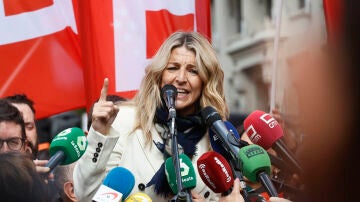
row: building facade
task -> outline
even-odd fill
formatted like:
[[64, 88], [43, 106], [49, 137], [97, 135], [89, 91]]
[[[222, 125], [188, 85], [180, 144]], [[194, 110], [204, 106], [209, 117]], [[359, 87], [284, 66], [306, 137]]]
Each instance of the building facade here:
[[[211, 4], [212, 22], [212, 42], [218, 54], [221, 63], [225, 72], [225, 87], [227, 99], [231, 113], [250, 113], [257, 109], [265, 111], [269, 111], [271, 101], [277, 106], [282, 106], [279, 110], [286, 110], [284, 106], [294, 104], [294, 96], [291, 89], [291, 81], [288, 81], [286, 76], [288, 68], [287, 61], [288, 58], [300, 52], [305, 45], [310, 43], [309, 36], [313, 41], [315, 37], [320, 40], [326, 40], [326, 33], [322, 1], [317, 0], [213, 0]], [[279, 8], [281, 8], [279, 36], [278, 41], [278, 48], [275, 49], [274, 39], [277, 33], [277, 20], [279, 16]], [[272, 91], [272, 82], [275, 86], [275, 91]]]

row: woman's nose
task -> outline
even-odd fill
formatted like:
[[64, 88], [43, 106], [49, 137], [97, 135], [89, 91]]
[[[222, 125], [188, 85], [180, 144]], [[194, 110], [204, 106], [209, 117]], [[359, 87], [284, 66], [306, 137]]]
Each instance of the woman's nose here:
[[180, 70], [176, 76], [176, 81], [181, 82], [185, 82], [186, 80], [186, 71], [182, 70]]

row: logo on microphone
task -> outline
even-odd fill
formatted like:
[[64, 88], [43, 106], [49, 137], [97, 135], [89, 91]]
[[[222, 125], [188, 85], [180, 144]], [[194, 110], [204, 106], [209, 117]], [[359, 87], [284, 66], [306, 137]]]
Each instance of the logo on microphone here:
[[190, 170], [189, 166], [188, 166], [183, 162], [181, 158], [180, 159], [180, 168], [182, 171], [181, 172], [181, 176], [185, 176], [189, 174], [189, 170]]
[[66, 129], [59, 133], [57, 136], [65, 136], [69, 134], [69, 132], [70, 134], [72, 130], [73, 129], [70, 128]]
[[260, 120], [261, 120], [267, 124], [270, 128], [273, 128], [278, 124], [276, 120], [270, 115], [266, 113], [264, 113], [264, 114], [260, 116]]
[[[182, 158], [180, 158], [180, 168], [181, 172], [182, 182], [185, 182], [194, 180], [195, 179], [191, 176], [188, 176], [186, 175], [189, 175], [190, 167], [184, 163]], [[184, 177], [186, 176], [187, 176], [188, 177]]]
[[219, 138], [215, 133], [212, 137], [214, 141], [215, 142], [219, 140]]
[[205, 167], [206, 169], [206, 165], [202, 163], [202, 165], [201, 163], [198, 167], [201, 171], [206, 180], [209, 184], [211, 186], [215, 189], [216, 189], [216, 185], [211, 181], [210, 177], [207, 173]]
[[246, 152], [244, 152], [247, 158], [249, 158], [262, 154], [264, 154], [264, 151], [259, 147], [254, 147], [250, 148], [246, 150], [244, 151]]
[[106, 192], [108, 193], [104, 193], [103, 192], [102, 197], [104, 197], [104, 199], [111, 200], [113, 200], [117, 198], [118, 196], [118, 194], [113, 192]]
[[77, 139], [77, 145], [81, 151], [85, 151], [87, 144], [87, 140], [85, 136], [79, 136]]
[[229, 173], [223, 163], [216, 157], [214, 157], [215, 162], [220, 166], [223, 173], [225, 174], [226, 178], [226, 182], [230, 182], [231, 180], [231, 175], [230, 177]]
[[250, 139], [253, 143], [256, 143], [262, 138], [261, 135], [259, 135], [255, 129], [252, 124], [246, 129], [245, 133], [246, 132]]

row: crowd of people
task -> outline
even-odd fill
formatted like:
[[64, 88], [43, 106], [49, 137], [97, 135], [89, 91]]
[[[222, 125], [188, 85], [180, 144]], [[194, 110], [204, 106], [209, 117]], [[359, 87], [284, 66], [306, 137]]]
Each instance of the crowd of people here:
[[[77, 161], [69, 165], [57, 166], [52, 173], [46, 165], [49, 159], [39, 159], [39, 144], [36, 126], [34, 102], [23, 93], [0, 98], [0, 188], [2, 196], [8, 201], [91, 201], [109, 172], [115, 167], [124, 167], [133, 173], [135, 184], [130, 193], [145, 193], [155, 202], [170, 201], [177, 197], [168, 182], [166, 167], [166, 160], [179, 154], [174, 153], [174, 137], [178, 143], [176, 151], [189, 157], [195, 169], [197, 160], [205, 153], [213, 150], [209, 138], [209, 130], [201, 115], [202, 110], [208, 106], [213, 107], [224, 121], [229, 119], [229, 111], [224, 92], [224, 74], [213, 47], [205, 37], [198, 33], [178, 31], [172, 34], [166, 39], [148, 65], [140, 87], [133, 99], [127, 99], [108, 94], [109, 79], [105, 78], [99, 98], [88, 112], [87, 147], [83, 156]], [[312, 47], [311, 56], [296, 65], [304, 73], [291, 75], [298, 95], [299, 119], [301, 130], [306, 135], [301, 143], [294, 141], [285, 133], [284, 139], [290, 149], [295, 152], [304, 169], [304, 173], [293, 173], [273, 165], [271, 175], [280, 196], [264, 196], [260, 193], [255, 193], [260, 201], [282, 202], [287, 201], [350, 201], [356, 199], [356, 186], [351, 186], [358, 178], [356, 161], [357, 125], [359, 75], [357, 71], [360, 29], [353, 17], [357, 15], [357, 3], [349, 7], [346, 0], [345, 9], [343, 38], [324, 47]], [[248, 201], [239, 179], [235, 179], [232, 189], [228, 194], [216, 193], [202, 181], [196, 168], [196, 184], [192, 189], [185, 192], [193, 201]], [[164, 85], [173, 85], [177, 91], [174, 107], [176, 111], [175, 123], [176, 134], [172, 133], [173, 126], [169, 120], [170, 113], [162, 91]], [[294, 128], [287, 128], [285, 119], [277, 109], [271, 113], [286, 131], [290, 131]], [[242, 135], [243, 141], [252, 144], [246, 135]], [[256, 192], [255, 187], [261, 187], [261, 183], [253, 184], [249, 182]], [[268, 152], [276, 158], [277, 154], [270, 148]], [[278, 173], [287, 173], [287, 176], [278, 177]]]

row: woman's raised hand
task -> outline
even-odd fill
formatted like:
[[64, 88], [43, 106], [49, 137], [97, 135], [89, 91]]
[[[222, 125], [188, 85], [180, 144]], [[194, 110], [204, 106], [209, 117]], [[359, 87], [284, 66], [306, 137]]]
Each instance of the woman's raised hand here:
[[119, 108], [111, 101], [107, 101], [107, 97], [109, 81], [107, 77], [104, 80], [103, 87], [102, 87], [99, 100], [94, 104], [92, 116], [92, 126], [94, 130], [104, 135], [107, 135], [112, 124], [119, 110]]

